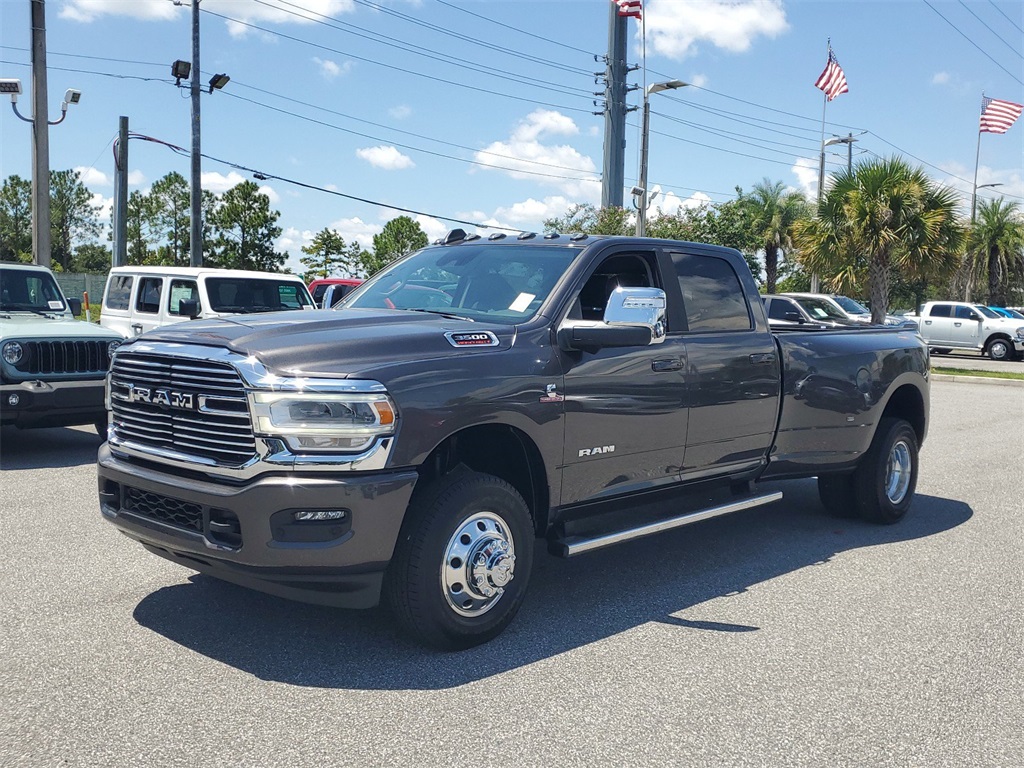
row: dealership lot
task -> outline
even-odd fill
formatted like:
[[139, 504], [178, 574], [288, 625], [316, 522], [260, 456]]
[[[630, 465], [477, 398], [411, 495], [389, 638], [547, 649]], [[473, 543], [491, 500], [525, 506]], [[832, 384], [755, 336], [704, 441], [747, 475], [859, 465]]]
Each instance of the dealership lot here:
[[1024, 618], [1022, 614], [1024, 519], [1020, 474], [1024, 461], [1024, 382], [1004, 386], [940, 381], [932, 387], [932, 419], [914, 508], [900, 526], [879, 527], [825, 517], [812, 480], [778, 484], [784, 501], [565, 561], [539, 554], [527, 602], [511, 629], [490, 644], [457, 654], [434, 654], [397, 637], [384, 611], [346, 612], [291, 603], [201, 577], [147, 553], [100, 519], [93, 460], [99, 441], [90, 428], [0, 432], [0, 484], [2, 491], [0, 586], [5, 597], [0, 630], [0, 765], [242, 765], [696, 765], [1003, 766], [1024, 764]]

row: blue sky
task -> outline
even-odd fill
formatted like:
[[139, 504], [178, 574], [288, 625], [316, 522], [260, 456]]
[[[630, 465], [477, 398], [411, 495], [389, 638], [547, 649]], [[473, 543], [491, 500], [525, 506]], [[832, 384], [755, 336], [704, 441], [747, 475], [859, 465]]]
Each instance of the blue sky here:
[[[202, 0], [202, 73], [231, 75], [227, 88], [202, 98], [203, 153], [265, 174], [434, 215], [417, 217], [432, 238], [454, 225], [441, 216], [532, 231], [576, 202], [599, 202], [604, 118], [593, 114], [599, 56], [607, 52], [609, 0]], [[981, 94], [1024, 104], [1024, 4], [1018, 0], [943, 0], [778, 2], [774, 0], [645, 0], [647, 83], [678, 78], [694, 86], [652, 95], [649, 179], [662, 192], [653, 204], [664, 209], [726, 199], [766, 178], [815, 194], [824, 95], [812, 85], [825, 65], [829, 37], [851, 89], [826, 105], [825, 137], [855, 135], [854, 160], [898, 154], [964, 194], [967, 213], [975, 164]], [[108, 206], [113, 194], [113, 144], [120, 114], [130, 117], [130, 130], [189, 148], [189, 100], [168, 75], [173, 59], [191, 59], [191, 11], [168, 0], [51, 0], [46, 3], [50, 117], [56, 120], [65, 88], [79, 88], [83, 98], [50, 133], [51, 168], [78, 168], [90, 189]], [[326, 225], [365, 245], [397, 211], [270, 178], [262, 182], [285, 230], [279, 244], [299, 272], [300, 246]], [[978, 184], [1002, 184], [978, 193], [1024, 203], [1024, 117], [1004, 135], [982, 134]], [[31, 112], [29, 0], [0, 0], [0, 77], [23, 79], [19, 109]], [[189, 160], [153, 143], [129, 142], [130, 188], [143, 190], [170, 170], [189, 176]], [[0, 176], [31, 175], [31, 129], [0, 102]], [[203, 161], [203, 187], [220, 192], [253, 174], [207, 158]], [[625, 179], [627, 191], [638, 176], [639, 111], [628, 116]], [[630, 63], [641, 63], [640, 24], [629, 20]], [[846, 146], [828, 147], [827, 171], [846, 164]], [[629, 80], [644, 81], [640, 69]]]

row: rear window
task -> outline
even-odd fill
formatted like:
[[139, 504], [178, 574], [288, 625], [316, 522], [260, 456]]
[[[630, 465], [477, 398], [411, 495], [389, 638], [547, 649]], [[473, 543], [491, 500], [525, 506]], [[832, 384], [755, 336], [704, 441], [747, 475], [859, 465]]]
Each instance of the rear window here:
[[109, 309], [122, 310], [128, 310], [133, 282], [133, 276], [129, 275], [117, 275], [111, 277], [104, 303], [104, 306]]
[[937, 304], [932, 306], [929, 312], [929, 316], [936, 317], [951, 317], [951, 305], [943, 304]]
[[168, 313], [172, 315], [182, 315], [180, 305], [182, 301], [192, 300], [199, 301], [199, 297], [197, 285], [194, 280], [183, 280], [177, 279], [171, 281], [169, 293], [168, 306]]

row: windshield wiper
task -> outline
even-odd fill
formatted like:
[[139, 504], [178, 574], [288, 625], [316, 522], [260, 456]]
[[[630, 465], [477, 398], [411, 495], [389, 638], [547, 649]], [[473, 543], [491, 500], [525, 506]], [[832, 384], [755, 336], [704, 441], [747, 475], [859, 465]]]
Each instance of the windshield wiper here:
[[45, 311], [40, 309], [25, 305], [13, 304], [5, 304], [0, 307], [0, 311], [7, 312], [25, 311], [34, 313], [46, 317], [51, 317], [58, 313], [54, 310]]
[[434, 314], [451, 319], [456, 319], [470, 322], [474, 322], [476, 321], [472, 318], [456, 314], [449, 311], [441, 310], [418, 308], [406, 308], [406, 311], [420, 312]]

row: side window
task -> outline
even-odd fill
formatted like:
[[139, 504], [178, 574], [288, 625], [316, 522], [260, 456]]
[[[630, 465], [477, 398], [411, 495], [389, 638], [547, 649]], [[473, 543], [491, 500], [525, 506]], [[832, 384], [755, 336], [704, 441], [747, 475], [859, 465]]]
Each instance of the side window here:
[[[318, 306], [323, 298], [329, 284], [323, 283], [316, 286], [315, 287], [312, 293], [312, 297]], [[336, 292], [335, 296], [340, 298]]]
[[136, 303], [136, 310], [141, 313], [150, 313], [155, 314], [159, 312], [160, 308], [160, 301], [162, 285], [162, 278], [158, 277], [141, 278]]
[[[689, 332], [746, 331], [753, 327], [745, 295], [738, 277], [729, 263], [724, 259], [712, 256], [678, 253], [672, 253], [671, 257], [674, 264], [683, 298]], [[779, 302], [773, 300], [772, 306]]]
[[106, 295], [105, 306], [110, 309], [123, 310], [128, 310], [134, 277], [130, 275], [118, 275], [111, 278], [110, 285]]
[[655, 287], [649, 263], [640, 255], [615, 255], [602, 262], [581, 289], [578, 297], [568, 316], [569, 318], [588, 320], [602, 320], [609, 296], [619, 287]]
[[786, 320], [786, 313], [796, 311], [794, 307], [787, 301], [782, 299], [772, 299], [768, 314], [770, 319]]
[[955, 317], [958, 319], [963, 319], [974, 320], [978, 319], [978, 315], [969, 307], [959, 306], [955, 308]]
[[168, 313], [172, 315], [181, 315], [180, 303], [184, 300], [192, 300], [199, 301], [199, 296], [196, 281], [176, 279], [171, 281], [169, 290], [168, 309]]
[[929, 314], [932, 317], [951, 317], [951, 305], [945, 304], [936, 304], [931, 307]]

